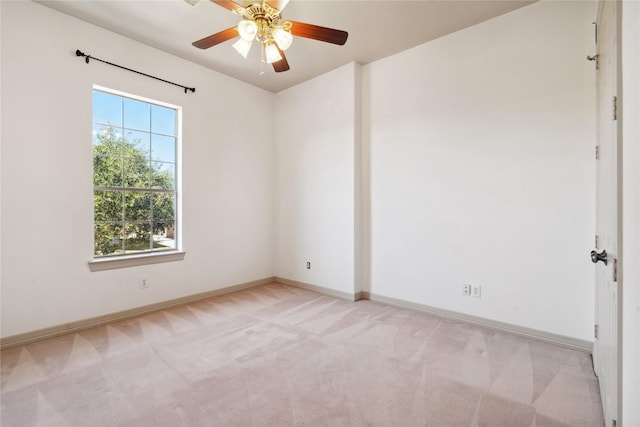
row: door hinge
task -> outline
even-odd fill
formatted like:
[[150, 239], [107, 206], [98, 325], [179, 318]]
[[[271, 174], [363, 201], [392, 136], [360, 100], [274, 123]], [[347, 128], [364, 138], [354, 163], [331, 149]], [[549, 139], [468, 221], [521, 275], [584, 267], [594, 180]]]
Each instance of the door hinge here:
[[617, 279], [618, 274], [617, 262], [617, 258], [614, 258], [613, 261], [613, 281], [615, 282], [619, 281]]
[[598, 160], [599, 158], [599, 146], [595, 146], [595, 159]]
[[612, 419], [612, 424], [611, 422], [612, 427], [616, 427], [617, 425], [617, 421], [614, 419]]
[[599, 246], [599, 236], [597, 235], [595, 235], [595, 248], [597, 249], [599, 248], [598, 244]]
[[598, 339], [598, 324], [595, 324], [594, 327], [594, 338], [597, 339]]
[[617, 119], [617, 96], [614, 96], [612, 102], [613, 100], [613, 108], [612, 106], [613, 112], [613, 119], [611, 120], [616, 121]]

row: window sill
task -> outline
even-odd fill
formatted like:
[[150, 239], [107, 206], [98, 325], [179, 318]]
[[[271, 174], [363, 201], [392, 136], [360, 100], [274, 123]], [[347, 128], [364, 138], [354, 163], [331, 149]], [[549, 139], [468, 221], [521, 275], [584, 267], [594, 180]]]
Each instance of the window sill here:
[[100, 258], [89, 261], [89, 268], [91, 272], [131, 267], [152, 264], [178, 261], [182, 261], [187, 253], [183, 251], [173, 251], [168, 253], [156, 253], [140, 255], [122, 256], [106, 258]]

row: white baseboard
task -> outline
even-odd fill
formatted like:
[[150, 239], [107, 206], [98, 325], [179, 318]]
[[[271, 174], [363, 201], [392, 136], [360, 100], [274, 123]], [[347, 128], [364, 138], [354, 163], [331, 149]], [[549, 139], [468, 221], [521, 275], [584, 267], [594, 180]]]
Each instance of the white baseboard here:
[[54, 337], [134, 317], [179, 305], [191, 303], [204, 299], [255, 287], [275, 282], [290, 286], [313, 291], [349, 301], [368, 300], [466, 323], [545, 342], [592, 354], [593, 342], [564, 336], [461, 313], [366, 292], [350, 293], [280, 277], [269, 277], [262, 279], [153, 304], [73, 322], [6, 337], [0, 339], [0, 349], [26, 344], [40, 340]]
[[426, 305], [370, 293], [365, 291], [354, 293], [349, 293], [311, 284], [275, 276], [275, 282], [283, 284], [309, 290], [336, 297], [347, 301], [369, 300], [397, 307], [433, 315], [439, 317], [462, 322], [494, 330], [561, 346], [567, 348], [592, 354], [593, 348], [593, 342], [551, 333], [534, 329], [497, 321], [453, 311], [433, 307]]
[[498, 331], [512, 334], [536, 340], [561, 346], [570, 349], [582, 351], [591, 354], [593, 350], [593, 342], [555, 334], [534, 329], [492, 320], [457, 312], [438, 308], [416, 303], [378, 295], [367, 292], [362, 292], [362, 299], [365, 299], [415, 311], [425, 313], [444, 318], [471, 324]]
[[358, 301], [361, 297], [361, 293], [350, 293], [336, 290], [316, 285], [306, 283], [290, 279], [275, 276], [275, 282], [299, 288], [309, 290], [328, 295], [345, 300], [352, 301]]
[[179, 305], [191, 303], [208, 298], [264, 285], [275, 281], [275, 277], [269, 277], [263, 279], [239, 284], [201, 293], [126, 310], [46, 328], [6, 337], [0, 338], [0, 349], [27, 344], [44, 339], [81, 331], [90, 328], [104, 325], [110, 323], [135, 317], [156, 311], [170, 308]]

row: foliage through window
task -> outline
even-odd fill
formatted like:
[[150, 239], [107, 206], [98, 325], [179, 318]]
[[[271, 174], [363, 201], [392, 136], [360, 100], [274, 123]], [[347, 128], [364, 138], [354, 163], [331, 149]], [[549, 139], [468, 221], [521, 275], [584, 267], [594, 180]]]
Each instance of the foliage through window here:
[[173, 250], [177, 249], [177, 186], [178, 108], [94, 88], [93, 95], [93, 173], [94, 195], [94, 256], [99, 257]]

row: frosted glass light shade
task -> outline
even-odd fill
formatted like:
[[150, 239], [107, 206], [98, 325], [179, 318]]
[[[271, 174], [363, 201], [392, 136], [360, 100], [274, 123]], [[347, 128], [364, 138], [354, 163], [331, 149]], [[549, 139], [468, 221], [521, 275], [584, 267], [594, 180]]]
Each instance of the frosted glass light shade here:
[[235, 50], [241, 55], [245, 58], [247, 58], [248, 52], [249, 52], [252, 45], [252, 41], [249, 41], [242, 38], [240, 38], [232, 45]]
[[252, 41], [256, 37], [258, 30], [257, 24], [253, 21], [249, 20], [242, 20], [238, 25], [238, 31], [241, 38], [248, 41]]
[[279, 61], [283, 58], [282, 57], [279, 52], [278, 49], [275, 44], [271, 43], [265, 46], [266, 63], [271, 63]]
[[281, 50], [284, 51], [290, 47], [292, 43], [292, 35], [287, 31], [281, 28], [275, 28], [272, 33], [273, 38], [276, 43]]

